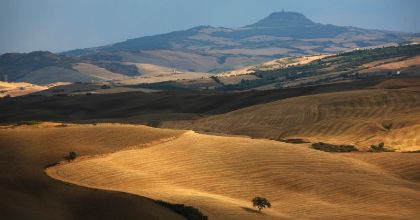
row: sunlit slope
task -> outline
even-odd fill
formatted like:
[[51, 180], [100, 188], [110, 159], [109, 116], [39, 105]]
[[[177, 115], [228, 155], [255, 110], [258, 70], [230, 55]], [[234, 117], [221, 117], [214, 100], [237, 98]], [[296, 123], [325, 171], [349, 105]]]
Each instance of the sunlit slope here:
[[[419, 179], [409, 174], [420, 168], [419, 154], [388, 153], [383, 155], [382, 160], [388, 160], [387, 155], [401, 154], [401, 168], [395, 170], [359, 160], [357, 154], [348, 155], [327, 153], [310, 149], [305, 145], [293, 145], [274, 141], [239, 137], [226, 137], [205, 135], [188, 132], [176, 139], [142, 149], [136, 149], [83, 159], [50, 168], [46, 172], [54, 178], [79, 185], [103, 189], [122, 191], [146, 196], [151, 198], [192, 205], [197, 207], [212, 219], [415, 219], [420, 217], [420, 190]], [[273, 207], [258, 215], [252, 210], [250, 200], [255, 196], [267, 197], [272, 203]], [[400, 177], [402, 173], [407, 173], [409, 178]]]
[[170, 210], [157, 206], [151, 199], [125, 194], [87, 189], [63, 183], [52, 179], [43, 173], [45, 167], [61, 160], [70, 151], [74, 151], [79, 155], [88, 155], [112, 152], [133, 147], [146, 147], [148, 142], [157, 143], [168, 140], [180, 133], [172, 130], [153, 129], [149, 127], [113, 124], [83, 125], [41, 124], [28, 126], [0, 126], [0, 159], [2, 167], [0, 174], [0, 219], [55, 219], [59, 220], [90, 219], [184, 219]]
[[48, 89], [52, 85], [48, 85], [42, 86], [23, 82], [16, 83], [14, 82], [6, 82], [0, 81], [0, 98], [6, 96], [10, 96], [12, 97], [24, 95], [44, 90]]
[[177, 123], [166, 123], [165, 126], [187, 128], [195, 130], [247, 135], [257, 137], [265, 137], [277, 139], [296, 137], [306, 139], [313, 142], [318, 141], [329, 142], [339, 144], [353, 144], [361, 148], [365, 148], [384, 141], [387, 146], [403, 151], [420, 150], [420, 93], [418, 87], [412, 87], [398, 90], [392, 89], [374, 89], [313, 95], [286, 99], [270, 103], [253, 106], [224, 114], [212, 116], [192, 122]]

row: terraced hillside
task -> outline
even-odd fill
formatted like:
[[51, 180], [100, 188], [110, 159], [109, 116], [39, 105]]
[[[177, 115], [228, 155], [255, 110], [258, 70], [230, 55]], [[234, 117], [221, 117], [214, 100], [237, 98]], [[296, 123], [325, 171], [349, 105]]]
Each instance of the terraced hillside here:
[[[420, 168], [419, 154], [395, 153], [370, 153], [332, 154], [311, 149], [306, 145], [288, 144], [274, 141], [241, 137], [224, 137], [199, 134], [189, 131], [175, 139], [140, 149], [135, 149], [81, 159], [49, 168], [45, 171], [53, 178], [83, 186], [94, 188], [127, 192], [152, 198], [196, 206], [212, 219], [418, 219], [420, 215], [420, 177], [416, 171]], [[267, 197], [272, 203], [272, 207], [259, 214], [252, 208], [250, 200], [255, 196]]]
[[73, 219], [185, 219], [180, 216], [155, 204], [152, 200], [142, 197], [119, 193], [93, 190], [62, 183], [52, 179], [44, 174], [44, 168], [61, 160], [70, 151], [74, 151], [79, 155], [90, 155], [113, 152], [135, 146], [140, 147], [147, 143], [165, 140], [181, 134], [176, 131], [150, 128], [143, 126], [136, 126], [112, 124], [84, 125], [43, 124], [29, 125], [0, 126], [0, 161], [3, 169], [0, 175], [0, 213], [1, 219], [58, 219], [62, 220]]
[[262, 137], [275, 139], [294, 138], [301, 138], [313, 142], [323, 141], [338, 144], [352, 144], [364, 149], [371, 145], [383, 142], [388, 146], [401, 151], [420, 150], [420, 82], [418, 78], [387, 81], [373, 88], [354, 91], [337, 92], [288, 98], [282, 100], [241, 109], [224, 114], [211, 116], [194, 121], [178, 122], [166, 122], [163, 126], [233, 134], [242, 134], [254, 137]]

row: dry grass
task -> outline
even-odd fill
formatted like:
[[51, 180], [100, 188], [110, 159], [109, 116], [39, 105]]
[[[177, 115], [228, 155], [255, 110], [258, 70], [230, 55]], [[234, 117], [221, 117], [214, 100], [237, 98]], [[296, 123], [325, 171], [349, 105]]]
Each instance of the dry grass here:
[[44, 167], [61, 160], [68, 152], [73, 151], [82, 156], [112, 152], [133, 147], [141, 147], [150, 142], [158, 143], [179, 134], [179, 132], [167, 130], [149, 128], [144, 126], [136, 126], [112, 124], [82, 125], [43, 123], [45, 124], [14, 126], [0, 126], [0, 158], [2, 169], [0, 176], [0, 215], [2, 219], [147, 219], [184, 219], [172, 212], [155, 204], [151, 199], [119, 193], [93, 190], [62, 183], [52, 179], [44, 174]]
[[420, 56], [415, 57], [398, 61], [388, 61], [390, 60], [378, 61], [374, 62], [363, 65], [366, 69], [365, 69], [359, 72], [361, 73], [382, 72], [391, 71], [395, 71], [402, 70], [409, 67], [414, 66], [419, 66], [420, 64]]
[[0, 80], [0, 97], [9, 96], [13, 97], [25, 95], [36, 92], [48, 89], [50, 87], [48, 86], [41, 86], [23, 82], [1, 82]]
[[167, 81], [187, 80], [194, 79], [208, 78], [211, 74], [200, 72], [185, 72], [175, 71], [177, 72], [172, 72], [172, 74], [164, 73], [160, 75], [143, 76], [133, 77], [129, 79], [117, 81], [120, 83], [125, 84], [132, 84], [149, 83], [153, 83]]
[[[177, 138], [142, 149], [128, 150], [62, 164], [48, 169], [47, 174], [57, 179], [83, 186], [102, 189], [121, 191], [193, 206], [198, 208], [212, 219], [418, 219], [420, 215], [420, 176], [416, 173], [420, 167], [418, 154], [387, 153], [380, 154], [364, 153], [332, 154], [311, 149], [306, 145], [287, 144], [268, 140], [253, 139], [242, 137], [227, 137], [204, 135], [191, 132], [187, 132]], [[250, 200], [256, 195], [268, 198], [274, 206], [260, 214], [252, 211]]]
[[142, 76], [149, 76], [147, 77], [156, 76], [162, 76], [174, 74], [174, 71], [178, 71], [175, 69], [171, 68], [157, 65], [153, 64], [143, 63], [133, 63], [127, 62], [127, 64], [129, 64], [136, 65], [137, 69], [138, 69]]
[[287, 48], [280, 48], [275, 47], [271, 48], [267, 48], [247, 49], [215, 49], [207, 51], [210, 53], [217, 54], [226, 54], [243, 55], [262, 56], [273, 55], [282, 54], [286, 54], [291, 51], [293, 51]]
[[120, 80], [127, 79], [128, 77], [122, 74], [112, 72], [104, 68], [99, 67], [95, 65], [86, 63], [79, 63], [75, 65], [72, 67], [82, 73], [87, 74], [106, 81], [107, 80]]
[[221, 82], [226, 85], [231, 84], [236, 84], [241, 83], [242, 80], [254, 80], [258, 79], [258, 77], [254, 75], [238, 75], [238, 76], [220, 77], [218, 77]]
[[[242, 134], [255, 137], [280, 138], [292, 138], [296, 137], [306, 139], [312, 142], [324, 142], [341, 145], [346, 144], [358, 146], [363, 150], [374, 144], [382, 142], [386, 145], [401, 151], [410, 151], [420, 149], [420, 97], [418, 87], [410, 87], [404, 89], [394, 90], [374, 89], [331, 93], [297, 97], [282, 100], [266, 104], [257, 105], [220, 115], [210, 116], [206, 118], [182, 123], [178, 122], [174, 123], [166, 122], [163, 126], [234, 134]], [[390, 123], [394, 126], [389, 130], [383, 128], [383, 123]], [[418, 82], [413, 79], [410, 83], [415, 86]], [[402, 82], [406, 87], [408, 82]]]
[[237, 69], [222, 73], [218, 74], [218, 76], [225, 77], [237, 76], [244, 75], [252, 74], [253, 73], [257, 71], [255, 70], [264, 71], [273, 70], [286, 68], [292, 66], [308, 64], [308, 63], [327, 57], [332, 55], [324, 54], [312, 55], [297, 57], [289, 57], [277, 59], [262, 63], [262, 64], [244, 67], [238, 68]]

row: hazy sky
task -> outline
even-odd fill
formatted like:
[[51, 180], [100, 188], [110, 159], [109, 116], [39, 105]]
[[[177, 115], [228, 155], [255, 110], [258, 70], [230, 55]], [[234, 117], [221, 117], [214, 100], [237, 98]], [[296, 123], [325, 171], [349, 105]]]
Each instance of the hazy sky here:
[[48, 50], [56, 52], [72, 49], [98, 46], [126, 40], [126, 39], [184, 29], [200, 25], [208, 25], [230, 27], [238, 27], [252, 23], [266, 16], [272, 12], [284, 10], [301, 12], [311, 19], [317, 22], [366, 28], [383, 29], [410, 32], [420, 32], [420, 0], [286, 0], [122, 0], [0, 0], [0, 54], [7, 52], [26, 52], [36, 50]]

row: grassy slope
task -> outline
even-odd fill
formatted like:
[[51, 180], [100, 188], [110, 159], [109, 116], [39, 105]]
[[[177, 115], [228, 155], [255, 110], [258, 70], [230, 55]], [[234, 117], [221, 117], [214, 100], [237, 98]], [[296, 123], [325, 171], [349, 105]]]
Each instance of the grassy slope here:
[[[298, 137], [307, 139], [311, 141], [323, 141], [339, 144], [353, 144], [363, 147], [367, 147], [384, 141], [386, 145], [401, 150], [420, 150], [420, 105], [419, 80], [412, 79], [411, 81], [404, 80], [391, 83], [386, 82], [378, 85], [378, 89], [373, 89], [330, 93], [296, 97], [291, 98], [241, 109], [224, 114], [212, 116], [202, 119], [183, 123], [177, 122], [173, 123], [167, 122], [164, 126], [186, 128], [197, 130], [236, 134], [244, 134], [249, 136], [275, 138]], [[388, 130], [384, 128], [382, 124], [392, 124], [392, 128]], [[395, 88], [392, 84], [401, 89], [383, 89], [386, 88]]]
[[9, 95], [13, 97], [18, 96], [20, 96], [32, 93], [37, 92], [48, 89], [49, 85], [45, 86], [36, 85], [28, 83], [20, 83], [8, 82], [4, 82], [0, 81], [0, 97], [3, 97]]
[[[262, 140], [239, 137], [224, 137], [205, 135], [187, 132], [179, 138], [147, 148], [122, 151], [102, 156], [84, 159], [50, 168], [47, 172], [54, 178], [89, 187], [122, 191], [174, 202], [183, 203], [197, 207], [212, 219], [416, 219], [420, 217], [419, 207], [420, 203], [420, 179], [416, 172], [420, 167], [419, 154], [390, 153], [376, 154], [370, 153], [334, 154], [313, 150], [304, 145], [295, 145], [267, 140]], [[267, 197], [272, 203], [273, 207], [259, 215], [252, 209], [250, 200], [257, 195]]]
[[0, 127], [0, 162], [3, 170], [0, 175], [0, 215], [4, 219], [163, 219], [184, 219], [168, 210], [157, 205], [150, 199], [114, 192], [96, 191], [59, 182], [48, 177], [44, 172], [45, 166], [61, 160], [68, 151], [75, 151], [81, 155], [97, 154], [116, 151], [132, 145], [136, 145], [177, 135], [179, 132], [164, 130], [157, 130], [141, 126], [113, 125], [73, 125], [66, 127], [56, 127], [52, 125], [32, 125], [7, 128]]

